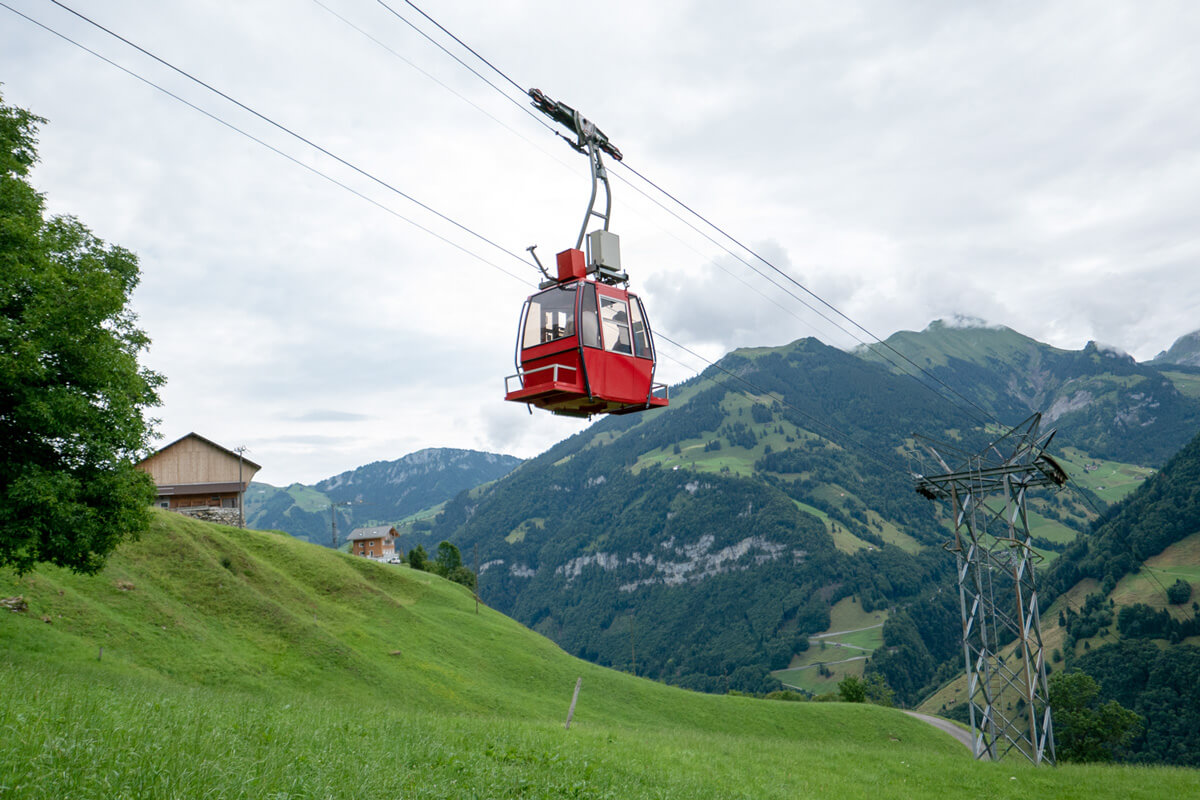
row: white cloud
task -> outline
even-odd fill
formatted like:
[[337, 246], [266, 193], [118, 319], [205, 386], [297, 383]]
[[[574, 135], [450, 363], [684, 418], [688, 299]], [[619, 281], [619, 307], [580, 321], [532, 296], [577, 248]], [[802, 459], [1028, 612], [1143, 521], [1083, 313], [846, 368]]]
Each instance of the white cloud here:
[[[1082, 3], [928, 6], [826, 1], [797, 8], [768, 2], [614, 2], [600, 15], [570, 4], [447, 2], [432, 13], [512, 76], [578, 108], [609, 134], [635, 166], [880, 337], [963, 312], [1070, 349], [1099, 339], [1147, 359], [1199, 325], [1200, 89], [1200, 12], [1187, 4]], [[479, 447], [532, 455], [584, 425], [502, 403], [502, 378], [511, 371], [516, 315], [529, 288], [0, 9], [0, 73], [5, 100], [46, 117], [34, 179], [53, 211], [76, 214], [100, 236], [138, 252], [144, 274], [133, 305], [154, 343], [146, 362], [169, 377], [160, 414], [168, 439], [193, 429], [224, 444], [252, 446], [268, 481], [311, 480], [429, 446]], [[518, 254], [535, 242], [545, 257], [574, 243], [588, 191], [585, 162], [521, 110], [456, 65], [376, 4], [327, 3], [507, 126], [501, 126], [314, 5], [269, 1], [231, 5], [79, 1], [80, 10]], [[657, 329], [710, 359], [735, 346], [779, 344], [810, 334], [843, 348], [857, 344], [849, 324], [790, 284], [835, 325], [760, 278], [718, 246], [633, 190], [641, 182], [613, 164], [614, 230], [622, 235], [624, 261]], [[15, 0], [16, 6], [529, 282], [534, 271], [51, 6]], [[659, 377], [679, 381], [702, 363], [664, 342]]]

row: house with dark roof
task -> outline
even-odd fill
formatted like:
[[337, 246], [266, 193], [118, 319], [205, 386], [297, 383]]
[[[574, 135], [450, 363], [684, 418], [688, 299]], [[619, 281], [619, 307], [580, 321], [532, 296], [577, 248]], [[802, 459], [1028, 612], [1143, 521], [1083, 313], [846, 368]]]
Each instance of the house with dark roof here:
[[387, 560], [395, 557], [395, 549], [394, 542], [398, 535], [396, 529], [392, 526], [362, 527], [354, 529], [348, 537], [350, 553], [378, 560]]
[[241, 518], [242, 495], [261, 466], [237, 453], [193, 432], [165, 446], [139, 463], [137, 467], [151, 476], [157, 487], [156, 506], [191, 515], [213, 519], [236, 526]]

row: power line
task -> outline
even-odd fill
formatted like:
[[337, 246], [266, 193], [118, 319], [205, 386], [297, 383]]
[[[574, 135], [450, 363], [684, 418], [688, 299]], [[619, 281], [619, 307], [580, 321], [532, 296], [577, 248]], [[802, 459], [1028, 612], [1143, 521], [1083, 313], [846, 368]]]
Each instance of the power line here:
[[[1002, 425], [991, 413], [932, 373], [906, 356], [764, 257], [636, 169], [621, 160], [620, 164], [647, 184], [791, 283], [905, 362], [959, 398], [981, 415], [984, 421]], [[668, 212], [748, 267], [841, 331], [850, 336], [905, 374], [909, 374], [923, 386], [954, 405], [961, 405], [918, 379], [890, 358], [876, 350], [875, 346], [852, 333], [794, 294], [768, 278], [743, 258], [685, 221], [679, 215]], [[527, 91], [523, 86], [410, 0], [404, 0], [408, 5], [523, 94]], [[376, 0], [383, 6], [460, 64], [482, 80], [511, 102], [525, 107], [406, 19], [382, 0]], [[544, 125], [545, 121], [528, 112]]]
[[[200, 113], [217, 123], [245, 137], [315, 175], [364, 200], [391, 215], [409, 224], [487, 265], [515, 279], [525, 282], [523, 279], [455, 242], [314, 167], [303, 162], [273, 145], [139, 74], [75, 40], [14, 8], [1, 0], [0, 6], [7, 9], [20, 17], [112, 66], [137, 80]], [[509, 255], [515, 255], [506, 250]]]
[[432, 214], [532, 268], [536, 267], [494, 241], [424, 203], [393, 185], [247, 105], [104, 26], [57, 0], [50, 0], [50, 2], [182, 76], [208, 90], [272, 126], [300, 141], [384, 188], [406, 199]]
[[[522, 102], [517, 101], [461, 59], [382, 0], [376, 0], [380, 5], [408, 26], [466, 69], [549, 130], [555, 132], [552, 126], [533, 112]], [[431, 17], [415, 5], [409, 2], [414, 9], [482, 61], [511, 83], [524, 94], [525, 90], [501, 72], [488, 61], [447, 30]]]
[[[65, 5], [57, 0], [51, 1], [65, 10], [163, 65], [248, 112], [271, 125], [375, 182], [467, 233], [504, 252], [527, 266], [532, 266], [522, 258], [467, 226], [423, 203], [408, 194], [378, 178], [369, 172], [353, 164], [303, 136], [297, 133], [176, 66]], [[470, 251], [449, 239], [389, 208], [360, 192], [313, 167], [303, 163], [276, 147], [188, 101], [176, 94], [101, 55], [95, 51], [16, 10], [1, 1], [0, 5], [55, 35], [171, 97], [200, 112], [217, 122], [263, 146], [311, 172], [365, 200], [463, 252], [529, 286], [529, 282]], [[752, 382], [708, 360], [681, 344], [660, 333], [664, 340], [733, 378], [750, 387], [760, 394], [770, 397], [828, 431], [838, 438], [844, 438], [870, 455], [872, 459], [889, 469], [895, 468], [869, 448], [826, 422], [788, 403], [784, 400], [762, 389]], [[753, 254], [762, 261], [831, 309], [868, 334], [874, 336], [868, 331], [793, 279], [716, 226], [633, 169], [633, 173], [668, 197], [742, 248]], [[742, 258], [697, 229], [635, 186], [627, 184], [669, 212], [733, 256], [764, 278], [770, 280]], [[837, 324], [789, 291], [788, 293], [807, 307], [833, 324]], [[772, 280], [771, 284], [788, 291]], [[357, 31], [364, 32], [351, 24]], [[334, 14], [345, 21], [340, 15]], [[322, 8], [327, 8], [318, 2]]]

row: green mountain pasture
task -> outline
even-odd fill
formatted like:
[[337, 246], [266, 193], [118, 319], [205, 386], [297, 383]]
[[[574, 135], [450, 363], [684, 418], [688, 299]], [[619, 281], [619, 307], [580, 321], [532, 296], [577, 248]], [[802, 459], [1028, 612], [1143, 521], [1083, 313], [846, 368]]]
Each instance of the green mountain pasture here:
[[[148, 535], [119, 549], [103, 572], [88, 578], [49, 568], [22, 576], [0, 573], [0, 597], [22, 597], [24, 610], [0, 613], [0, 796], [7, 798], [190, 797], [223, 798], [508, 797], [655, 798], [939, 798], [951, 792], [1000, 798], [1188, 796], [1196, 790], [1196, 773], [1178, 769], [1084, 768], [1036, 769], [1020, 764], [979, 764], [951, 737], [891, 709], [843, 704], [789, 703], [692, 693], [598, 667], [566, 655], [554, 644], [474, 601], [463, 588], [426, 573], [360, 560], [278, 534], [234, 530], [159, 512]], [[577, 677], [583, 685], [571, 730], [562, 725]]]

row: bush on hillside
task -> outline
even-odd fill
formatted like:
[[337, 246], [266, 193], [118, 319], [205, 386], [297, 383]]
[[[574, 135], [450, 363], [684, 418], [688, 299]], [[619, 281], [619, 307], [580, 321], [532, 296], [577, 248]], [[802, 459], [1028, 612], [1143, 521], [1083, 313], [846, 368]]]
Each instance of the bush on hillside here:
[[1191, 598], [1192, 590], [1190, 584], [1182, 579], [1177, 579], [1167, 590], [1167, 596], [1170, 603], [1174, 605], [1180, 605], [1187, 602]]

